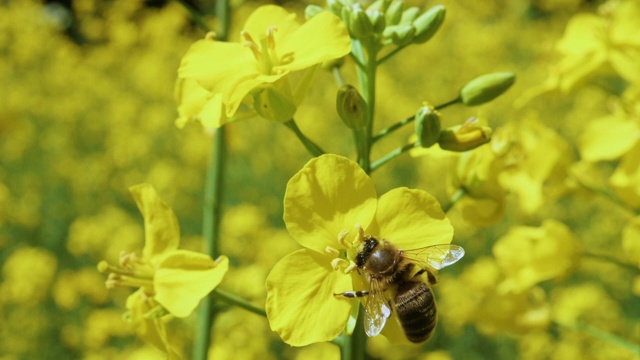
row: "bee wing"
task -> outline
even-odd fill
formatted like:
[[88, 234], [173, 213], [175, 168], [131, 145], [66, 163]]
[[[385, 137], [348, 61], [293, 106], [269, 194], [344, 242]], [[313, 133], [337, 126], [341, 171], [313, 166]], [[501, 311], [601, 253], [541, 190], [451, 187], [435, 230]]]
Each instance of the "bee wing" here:
[[464, 256], [465, 252], [463, 248], [457, 245], [447, 244], [439, 244], [422, 248], [404, 251], [406, 257], [419, 263], [424, 264], [435, 270], [439, 270], [456, 262]]
[[370, 282], [370, 288], [365, 307], [364, 325], [366, 334], [369, 336], [375, 336], [380, 333], [391, 313], [391, 310], [386, 300], [386, 296], [378, 281], [373, 278]]

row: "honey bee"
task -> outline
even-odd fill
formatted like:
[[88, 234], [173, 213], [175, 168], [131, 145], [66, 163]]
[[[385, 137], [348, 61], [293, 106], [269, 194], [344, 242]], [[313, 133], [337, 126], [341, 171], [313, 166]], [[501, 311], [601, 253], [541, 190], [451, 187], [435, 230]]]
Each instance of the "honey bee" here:
[[464, 256], [464, 249], [460, 246], [448, 244], [440, 244], [412, 250], [401, 250], [385, 239], [379, 240], [372, 236], [365, 236], [363, 244], [358, 253], [355, 262], [359, 270], [363, 271], [371, 286], [368, 291], [351, 291], [334, 295], [350, 298], [367, 296], [365, 306], [364, 325], [367, 336], [376, 336], [381, 332], [392, 312], [396, 311], [396, 316], [408, 340], [415, 343], [420, 343], [429, 339], [433, 333], [437, 322], [436, 304], [431, 286], [437, 283], [436, 275], [437, 271], [456, 262]]

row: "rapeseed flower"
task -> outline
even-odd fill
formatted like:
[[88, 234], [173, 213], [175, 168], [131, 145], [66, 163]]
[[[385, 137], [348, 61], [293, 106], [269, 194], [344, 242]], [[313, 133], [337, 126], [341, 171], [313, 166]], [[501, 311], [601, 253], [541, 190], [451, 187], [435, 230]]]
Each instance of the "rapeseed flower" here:
[[567, 226], [555, 220], [548, 219], [539, 227], [515, 226], [505, 235], [496, 242], [493, 247], [493, 252], [497, 263], [507, 278], [498, 287], [498, 293], [519, 293], [543, 281], [565, 276], [573, 270], [577, 263], [580, 253], [580, 246], [578, 241]]
[[[346, 28], [338, 17], [329, 12], [321, 12], [300, 26], [295, 15], [276, 5], [266, 5], [258, 8], [249, 16], [241, 33], [242, 41], [238, 43], [217, 41], [212, 34], [193, 44], [184, 57], [178, 72], [177, 98], [180, 103], [178, 125], [193, 119], [199, 120], [208, 127], [219, 127], [235, 116], [243, 101], [253, 106], [259, 114], [273, 120], [285, 122], [290, 119], [309, 85], [309, 79], [304, 77], [297, 88], [293, 89], [287, 77], [290, 73], [311, 68], [320, 63], [347, 55], [351, 51], [350, 39]], [[255, 95], [249, 100], [248, 95]]]
[[179, 228], [176, 216], [168, 205], [160, 199], [155, 189], [149, 184], [132, 186], [130, 190], [144, 218], [145, 226], [145, 244], [140, 258], [134, 253], [121, 253], [119, 266], [113, 266], [103, 261], [98, 266], [102, 272], [110, 272], [107, 282], [107, 287], [135, 287], [140, 288], [128, 298], [126, 303], [127, 311], [125, 318], [129, 320], [139, 337], [168, 353], [172, 357], [177, 356], [168, 342], [163, 317], [169, 314], [181, 318], [190, 315], [197, 306], [201, 299], [211, 292], [221, 281], [228, 268], [228, 259], [222, 256], [215, 261], [205, 254], [178, 249], [180, 239]]
[[[310, 161], [288, 181], [284, 201], [284, 220], [290, 235], [305, 248], [287, 255], [274, 266], [266, 281], [267, 293], [266, 309], [271, 328], [287, 343], [294, 346], [300, 346], [332, 340], [344, 331], [356, 302], [333, 295], [346, 291], [368, 289], [365, 277], [356, 270], [355, 259], [364, 234], [386, 239], [402, 249], [414, 249], [436, 244], [451, 243], [453, 229], [436, 199], [425, 191], [397, 187], [378, 198], [373, 182], [363, 170], [353, 161], [337, 155], [323, 155]], [[390, 318], [382, 332], [392, 342], [406, 341], [395, 319]]]

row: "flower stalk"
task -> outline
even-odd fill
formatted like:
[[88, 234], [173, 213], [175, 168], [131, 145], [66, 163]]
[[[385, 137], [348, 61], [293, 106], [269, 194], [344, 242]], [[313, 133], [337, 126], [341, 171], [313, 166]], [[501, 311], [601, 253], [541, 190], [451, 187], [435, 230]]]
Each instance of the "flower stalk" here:
[[[210, 162], [207, 169], [205, 181], [205, 195], [203, 207], [203, 227], [202, 234], [205, 241], [205, 252], [215, 259], [219, 254], [219, 245], [221, 210], [226, 151], [225, 126], [220, 126], [213, 135], [210, 157]], [[211, 339], [211, 332], [215, 316], [213, 309], [213, 294], [209, 294], [201, 303], [197, 320], [193, 352], [193, 359], [200, 360], [206, 360]], [[215, 13], [219, 21], [217, 32], [218, 39], [223, 40], [227, 38], [228, 31], [230, 24], [230, 8], [228, 0], [216, 1]]]

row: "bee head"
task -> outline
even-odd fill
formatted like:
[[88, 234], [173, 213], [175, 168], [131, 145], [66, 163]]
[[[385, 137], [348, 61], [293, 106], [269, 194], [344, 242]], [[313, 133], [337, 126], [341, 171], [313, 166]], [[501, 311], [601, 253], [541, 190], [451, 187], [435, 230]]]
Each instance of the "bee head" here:
[[369, 258], [379, 243], [377, 239], [374, 237], [367, 235], [364, 240], [358, 253], [356, 257], [356, 264], [359, 268], [363, 268]]

